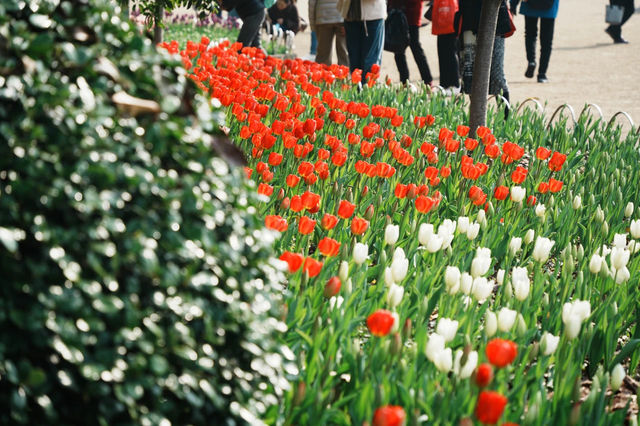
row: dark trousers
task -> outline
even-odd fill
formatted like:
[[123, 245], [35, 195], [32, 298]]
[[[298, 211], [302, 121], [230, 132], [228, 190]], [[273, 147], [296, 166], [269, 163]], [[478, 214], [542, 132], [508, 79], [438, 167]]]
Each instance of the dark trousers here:
[[439, 63], [440, 85], [444, 88], [455, 87], [459, 87], [459, 65], [457, 51], [457, 37], [455, 33], [442, 35], [437, 35], [437, 46]]
[[623, 17], [621, 23], [618, 25], [611, 25], [606, 29], [613, 38], [621, 38], [621, 28], [629, 19], [635, 12], [634, 0], [610, 0], [610, 4], [615, 5], [623, 6], [624, 8]]
[[528, 62], [536, 62], [536, 43], [538, 32], [538, 19], [540, 22], [540, 63], [538, 69], [538, 75], [545, 75], [547, 70], [551, 54], [554, 29], [555, 19], [551, 18], [542, 18], [525, 16], [525, 41], [526, 53]]
[[[429, 85], [433, 80], [425, 54], [419, 39], [419, 27], [411, 25], [409, 27], [409, 46], [419, 70], [421, 77], [425, 84]], [[400, 76], [400, 81], [405, 84], [409, 78], [409, 71], [405, 51], [393, 54]]]
[[384, 19], [364, 21], [345, 21], [344, 24], [346, 35], [346, 42], [349, 60], [349, 66], [351, 73], [356, 69], [362, 69], [362, 83], [366, 85], [366, 74], [371, 71], [372, 66], [376, 64], [380, 65], [382, 57], [382, 53], [384, 40]]
[[261, 47], [260, 36], [260, 30], [265, 17], [265, 11], [264, 9], [255, 14], [243, 17], [243, 23], [239, 33], [237, 41], [242, 43], [246, 47]]

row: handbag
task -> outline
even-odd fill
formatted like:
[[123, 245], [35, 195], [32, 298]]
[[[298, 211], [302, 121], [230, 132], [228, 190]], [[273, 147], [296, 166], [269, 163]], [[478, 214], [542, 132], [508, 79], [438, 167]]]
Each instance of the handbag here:
[[624, 7], [616, 5], [606, 5], [605, 14], [605, 22], [611, 25], [620, 25], [623, 19]]
[[441, 35], [450, 34], [455, 32], [454, 23], [454, 19], [455, 15], [458, 10], [458, 0], [434, 0], [432, 14], [432, 35]]

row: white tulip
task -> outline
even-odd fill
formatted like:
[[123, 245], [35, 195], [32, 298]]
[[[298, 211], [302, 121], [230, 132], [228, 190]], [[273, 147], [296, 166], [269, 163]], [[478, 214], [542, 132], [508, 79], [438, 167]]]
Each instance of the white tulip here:
[[433, 361], [437, 369], [442, 372], [448, 372], [452, 369], [453, 363], [452, 356], [452, 352], [451, 348], [446, 348], [436, 354]]
[[503, 332], [509, 331], [513, 326], [515, 322], [517, 315], [517, 311], [513, 310], [504, 307], [497, 313], [497, 319], [498, 329]]
[[460, 285], [461, 291], [465, 294], [470, 294], [473, 283], [473, 277], [469, 274], [467, 272], [463, 272], [461, 276], [460, 281]]
[[604, 221], [605, 217], [604, 212], [600, 206], [598, 205], [596, 209], [596, 213], [595, 216], [598, 222], [602, 223]]
[[582, 206], [582, 201], [580, 196], [578, 195], [576, 195], [573, 200], [572, 205], [575, 210], [580, 209]]
[[443, 238], [436, 234], [433, 234], [426, 244], [426, 248], [429, 253], [435, 253], [441, 249], [443, 244]]
[[391, 332], [397, 332], [399, 329], [400, 322], [398, 313], [396, 312], [392, 312], [391, 316], [392, 316], [394, 320]]
[[422, 223], [419, 228], [418, 239], [421, 245], [423, 246], [427, 246], [428, 242], [433, 234], [434, 234], [434, 228], [433, 224], [426, 223]]
[[352, 290], [352, 279], [350, 278], [349, 277], [346, 281], [345, 286], [345, 290], [346, 294], [351, 294]]
[[515, 255], [518, 251], [520, 251], [522, 244], [522, 238], [518, 237], [512, 237], [509, 243], [509, 251], [511, 255]]
[[610, 254], [611, 253], [611, 249], [608, 246], [604, 245], [600, 248], [599, 254], [604, 258]]
[[619, 390], [621, 386], [626, 375], [626, 373], [623, 366], [618, 363], [614, 367], [611, 373], [611, 377], [610, 381], [611, 387], [614, 392]]
[[401, 286], [392, 283], [388, 291], [386, 300], [390, 308], [393, 309], [397, 307], [401, 303], [404, 292], [404, 288]]
[[361, 243], [357, 242], [354, 246], [353, 253], [353, 259], [356, 264], [361, 265], [367, 260], [368, 254], [368, 245], [366, 244]]
[[554, 353], [557, 348], [560, 338], [559, 336], [556, 336], [547, 332], [544, 332], [542, 337], [540, 341], [540, 345], [544, 355], [548, 356]]
[[467, 239], [471, 240], [475, 239], [478, 235], [479, 234], [480, 224], [476, 222], [472, 222], [474, 223], [469, 224], [466, 232]]
[[525, 234], [524, 240], [525, 244], [530, 244], [533, 240], [535, 236], [535, 232], [533, 229], [529, 229]]
[[449, 219], [446, 219], [439, 225], [438, 230], [438, 234], [442, 236], [450, 234], [454, 234], [456, 229], [456, 222], [453, 221]]
[[510, 190], [511, 200], [515, 202], [522, 202], [525, 197], [526, 193], [526, 189], [519, 186], [512, 186]]
[[429, 336], [426, 346], [425, 352], [427, 357], [430, 361], [434, 362], [435, 356], [440, 352], [444, 350], [445, 344], [445, 339], [437, 333], [434, 333]]
[[537, 204], [535, 208], [535, 212], [536, 216], [541, 217], [539, 218], [544, 218], [546, 211], [546, 207], [543, 205], [545, 204]]
[[547, 238], [538, 236], [535, 243], [533, 253], [532, 255], [533, 259], [541, 263], [543, 263], [548, 260], [551, 249], [555, 243], [555, 242]]
[[462, 350], [458, 350], [455, 355], [454, 362], [453, 370], [456, 375], [463, 379], [466, 379], [470, 377], [476, 369], [478, 361], [478, 355], [477, 351], [472, 351], [468, 353], [466, 362], [463, 367], [460, 364], [464, 353]]
[[612, 246], [614, 247], [621, 248], [621, 249], [626, 248], [627, 244], [626, 234], [615, 234]]
[[398, 259], [402, 259], [406, 258], [404, 251], [401, 247], [396, 247], [398, 248], [395, 248], [392, 258], [392, 261]]
[[571, 316], [564, 322], [565, 326], [565, 333], [569, 339], [575, 339], [579, 335], [582, 322], [581, 322], [579, 318], [575, 316]]
[[604, 259], [596, 253], [591, 257], [589, 264], [589, 268], [590, 272], [594, 274], [598, 274], [600, 271], [602, 267], [602, 263]]
[[486, 221], [486, 214], [484, 210], [485, 209], [480, 209], [477, 214], [476, 221], [480, 224], [484, 224]]
[[612, 267], [613, 273], [613, 275], [617, 284], [621, 284], [629, 280], [630, 276], [630, 272], [626, 266], [622, 268], [615, 271]]
[[498, 326], [497, 315], [493, 312], [488, 309], [485, 313], [485, 332], [488, 337], [492, 337], [497, 332]]
[[621, 269], [625, 267], [628, 263], [630, 256], [630, 252], [627, 248], [622, 249], [618, 247], [613, 247], [611, 251], [610, 258], [611, 264], [613, 268], [617, 269]]
[[512, 276], [511, 281], [513, 288], [514, 294], [517, 300], [524, 301], [528, 297], [530, 289], [530, 281], [527, 269], [523, 267], [514, 267], [512, 271]]
[[339, 273], [338, 275], [341, 281], [341, 282], [345, 282], [347, 280], [348, 276], [349, 269], [348, 262], [346, 261], [342, 261], [339, 268]]
[[332, 296], [329, 300], [329, 304], [331, 309], [334, 310], [332, 309], [340, 308], [344, 301], [344, 298], [341, 296]]
[[630, 232], [633, 238], [638, 239], [640, 239], [640, 219], [636, 220], [632, 220], [630, 224]]
[[471, 274], [474, 278], [480, 276], [484, 275], [488, 272], [491, 262], [491, 253], [490, 249], [486, 248], [479, 247], [477, 250], [476, 255], [472, 261], [471, 270]]
[[625, 208], [624, 213], [625, 217], [627, 217], [627, 218], [632, 216], [634, 210], [634, 206], [633, 202], [628, 202], [628, 203]]
[[582, 322], [590, 316], [591, 312], [590, 302], [586, 301], [574, 300], [574, 301], [565, 303], [563, 306], [562, 316], [562, 320], [565, 326], [565, 331], [569, 339], [575, 339], [579, 334]]
[[458, 327], [458, 321], [445, 318], [440, 318], [437, 324], [436, 329], [436, 333], [440, 335], [445, 339], [445, 343], [453, 340], [456, 334]]
[[494, 286], [494, 280], [488, 280], [484, 277], [476, 277], [473, 282], [472, 293], [475, 298], [481, 303], [485, 301], [491, 294]]
[[470, 221], [469, 217], [461, 216], [462, 217], [458, 217], [457, 224], [457, 228], [460, 233], [465, 234], [466, 234]]
[[384, 278], [386, 286], [390, 287], [391, 285], [395, 283], [392, 272], [391, 267], [386, 267], [384, 271]]
[[505, 271], [504, 269], [500, 269], [497, 271], [496, 280], [496, 281], [498, 285], [502, 285], [504, 283]]
[[397, 283], [402, 281], [406, 276], [408, 272], [409, 261], [405, 258], [394, 258], [391, 265], [391, 269], [393, 280]]
[[384, 238], [385, 238], [385, 243], [390, 244], [388, 245], [393, 245], [398, 241], [399, 237], [399, 226], [397, 225], [390, 224], [386, 226]]
[[461, 275], [459, 268], [455, 266], [447, 266], [445, 270], [445, 276], [444, 274], [445, 283], [447, 290], [448, 294], [455, 294], [460, 289], [460, 285]]

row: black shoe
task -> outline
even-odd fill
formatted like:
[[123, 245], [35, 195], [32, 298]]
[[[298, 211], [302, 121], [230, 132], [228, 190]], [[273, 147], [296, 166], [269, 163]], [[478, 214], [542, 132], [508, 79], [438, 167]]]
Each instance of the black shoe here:
[[612, 32], [612, 28], [611, 27], [607, 27], [605, 30], [606, 33], [613, 39], [614, 43], [617, 38]]
[[625, 39], [618, 35], [614, 34], [611, 27], [606, 27], [605, 31], [612, 39], [615, 45], [616, 44], [628, 44], [629, 42]]
[[548, 83], [549, 81], [545, 74], [538, 74], [537, 79], [538, 83]]
[[534, 73], [536, 65], [536, 63], [534, 62], [529, 62], [527, 68], [525, 72], [525, 77], [529, 78], [533, 78]]
[[614, 44], [628, 44], [629, 42], [625, 39], [621, 37], [614, 39]]

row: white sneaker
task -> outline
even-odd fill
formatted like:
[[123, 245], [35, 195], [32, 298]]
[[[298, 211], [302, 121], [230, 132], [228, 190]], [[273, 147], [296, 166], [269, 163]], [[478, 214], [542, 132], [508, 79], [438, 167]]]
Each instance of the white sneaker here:
[[304, 56], [300, 59], [306, 60], [313, 61], [315, 61], [316, 55], [314, 54], [309, 54]]

